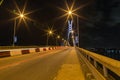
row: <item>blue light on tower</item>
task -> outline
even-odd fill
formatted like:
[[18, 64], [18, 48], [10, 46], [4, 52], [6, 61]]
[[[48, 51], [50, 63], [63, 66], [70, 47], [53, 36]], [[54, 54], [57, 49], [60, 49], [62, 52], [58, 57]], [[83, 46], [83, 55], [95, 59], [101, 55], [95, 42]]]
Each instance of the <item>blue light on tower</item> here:
[[68, 38], [67, 39], [69, 43], [69, 38], [71, 33], [73, 44], [75, 46], [74, 33], [73, 28], [72, 30], [73, 20], [68, 20]]
[[72, 21], [68, 20], [68, 39], [69, 41], [69, 36], [73, 29], [72, 28], [73, 21], [71, 20]]

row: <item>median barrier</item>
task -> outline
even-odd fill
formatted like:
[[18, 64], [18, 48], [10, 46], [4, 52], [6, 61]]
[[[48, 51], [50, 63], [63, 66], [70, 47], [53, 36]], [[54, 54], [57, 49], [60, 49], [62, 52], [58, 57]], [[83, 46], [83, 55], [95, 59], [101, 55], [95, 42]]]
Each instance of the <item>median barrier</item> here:
[[10, 50], [10, 56], [16, 56], [21, 55], [21, 50], [20, 49], [16, 49], [14, 50]]
[[30, 53], [29, 50], [30, 49], [26, 50], [21, 50], [22, 54], [29, 54]]
[[29, 52], [32, 53], [36, 52], [36, 48], [31, 48], [30, 47]]
[[40, 52], [40, 50], [41, 49], [37, 48], [36, 47], [35, 52]]
[[7, 57], [11, 56], [10, 51], [2, 51], [4, 52], [0, 52], [0, 58]]
[[61, 47], [42, 47], [40, 48], [31, 48], [17, 49], [5, 50], [1, 50], [0, 53], [0, 58], [6, 57], [15, 56], [27, 54], [38, 52], [48, 51], [49, 50], [62, 49]]

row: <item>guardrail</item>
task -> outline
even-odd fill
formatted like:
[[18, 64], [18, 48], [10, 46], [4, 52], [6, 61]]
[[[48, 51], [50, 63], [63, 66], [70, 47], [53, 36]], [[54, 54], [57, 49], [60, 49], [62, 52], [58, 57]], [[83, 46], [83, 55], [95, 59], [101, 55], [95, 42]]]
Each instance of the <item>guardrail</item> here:
[[116, 80], [120, 79], [120, 61], [115, 60], [111, 58], [110, 58], [97, 54], [93, 52], [91, 52], [87, 50], [80, 48], [79, 49], [81, 53], [87, 60], [88, 61], [92, 64], [93, 64], [93, 65], [97, 70], [99, 66], [103, 68], [101, 68], [102, 71], [100, 72], [104, 74], [102, 75], [107, 78], [109, 77], [109, 72], [111, 72], [115, 74], [116, 75], [117, 75], [116, 79], [117, 78]]

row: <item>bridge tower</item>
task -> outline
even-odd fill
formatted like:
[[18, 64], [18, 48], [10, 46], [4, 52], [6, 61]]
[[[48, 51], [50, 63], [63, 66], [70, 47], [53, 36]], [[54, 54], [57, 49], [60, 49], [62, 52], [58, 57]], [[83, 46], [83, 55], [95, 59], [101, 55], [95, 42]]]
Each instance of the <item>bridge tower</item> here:
[[[67, 41], [69, 44], [70, 38], [71, 36], [72, 40], [73, 46], [77, 46], [75, 44], [75, 40], [73, 28], [73, 20], [68, 20], [68, 32]], [[70, 36], [70, 34], [71, 34], [71, 35]]]

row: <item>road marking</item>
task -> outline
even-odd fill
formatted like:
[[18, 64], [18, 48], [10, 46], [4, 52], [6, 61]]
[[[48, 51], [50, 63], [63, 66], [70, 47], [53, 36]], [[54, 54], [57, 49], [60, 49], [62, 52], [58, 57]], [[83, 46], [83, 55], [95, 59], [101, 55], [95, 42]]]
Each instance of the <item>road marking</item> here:
[[83, 77], [82, 73], [80, 69], [80, 66], [77, 64], [71, 65], [73, 64], [65, 64], [61, 67], [63, 68], [59, 71], [57, 77], [53, 80], [84, 80], [84, 75]]
[[68, 54], [70, 55], [66, 58], [65, 62], [66, 63], [62, 65], [60, 71], [59, 69], [58, 74], [53, 80], [85, 80], [84, 77], [81, 66], [80, 67], [79, 61], [77, 57], [77, 55], [75, 51], [75, 49], [74, 49]]

